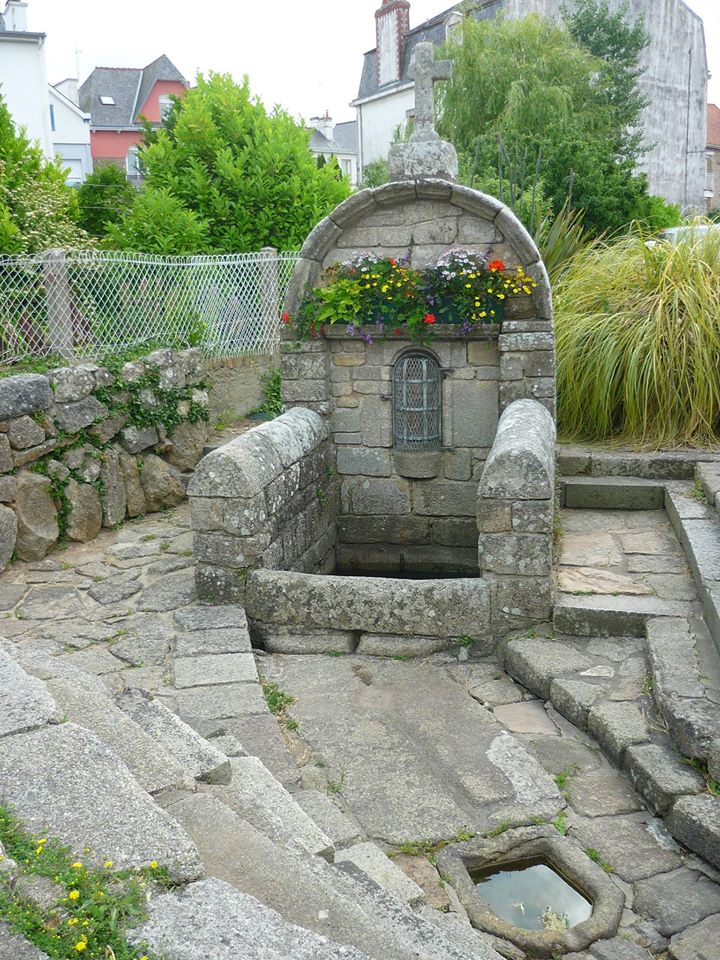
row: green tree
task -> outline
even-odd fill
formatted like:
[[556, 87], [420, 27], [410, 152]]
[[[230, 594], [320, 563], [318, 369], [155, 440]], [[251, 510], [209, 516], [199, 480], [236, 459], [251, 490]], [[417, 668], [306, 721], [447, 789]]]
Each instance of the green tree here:
[[47, 161], [40, 148], [29, 140], [24, 130], [15, 126], [4, 100], [0, 94], [0, 253], [35, 253], [54, 247], [71, 248], [85, 246], [90, 242], [88, 236], [77, 224], [78, 209], [76, 192], [66, 185], [66, 174], [59, 161]]
[[[193, 213], [204, 226], [210, 252], [237, 252], [257, 250], [268, 244], [283, 250], [298, 249], [311, 229], [351, 192], [346, 178], [337, 176], [337, 165], [329, 163], [319, 169], [309, 149], [309, 133], [278, 107], [270, 114], [250, 92], [248, 79], [237, 85], [229, 75], [210, 74], [207, 79], [200, 74], [196, 86], [172, 107], [167, 126], [149, 134], [140, 155], [146, 175], [146, 201], [159, 190], [176, 199], [183, 209]], [[132, 214], [110, 233], [114, 241], [123, 242], [124, 223], [135, 222]]]
[[510, 157], [527, 156], [530, 170], [539, 159], [542, 191], [557, 214], [571, 195], [573, 205], [585, 211], [585, 226], [595, 231], [618, 229], [637, 216], [647, 198], [646, 178], [634, 175], [638, 143], [626, 133], [627, 113], [619, 110], [606, 90], [604, 62], [575, 39], [564, 25], [533, 15], [518, 21], [499, 19], [481, 22], [469, 17], [463, 20], [461, 42], [449, 44], [445, 52], [455, 63], [453, 78], [441, 91], [440, 126], [443, 135], [455, 143], [469, 182], [498, 175], [499, 146]]
[[124, 171], [113, 164], [105, 164], [88, 176], [78, 190], [79, 222], [83, 229], [96, 238], [104, 238], [111, 223], [117, 223], [131, 207], [136, 197], [136, 190], [128, 181]]
[[207, 223], [194, 211], [186, 208], [181, 201], [166, 188], [159, 187], [140, 191], [133, 205], [117, 223], [108, 224], [105, 246], [115, 249], [166, 255], [181, 255], [210, 252]]

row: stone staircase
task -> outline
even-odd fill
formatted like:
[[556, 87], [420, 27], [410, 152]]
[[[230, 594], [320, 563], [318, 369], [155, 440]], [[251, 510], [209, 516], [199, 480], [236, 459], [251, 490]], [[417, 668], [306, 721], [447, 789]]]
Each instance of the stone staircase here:
[[[720, 467], [714, 462], [696, 466], [697, 485], [681, 480], [631, 479], [619, 476], [573, 477], [563, 480], [562, 494], [564, 506], [601, 509], [655, 510], [664, 505], [695, 582], [700, 602], [663, 599], [657, 596], [559, 595], [555, 609], [554, 632], [539, 638], [516, 637], [506, 644], [503, 662], [508, 673], [578, 727], [594, 736], [610, 760], [627, 774], [652, 811], [663, 817], [673, 837], [720, 869], [720, 799], [713, 794], [720, 779], [720, 621], [718, 614], [720, 555], [720, 520], [715, 505], [720, 487]], [[700, 502], [696, 491], [701, 484], [708, 502]]]
[[[117, 869], [146, 866], [153, 860], [166, 867], [179, 888], [152, 899], [147, 922], [129, 935], [133, 942], [144, 943], [166, 960], [255, 960], [260, 956], [280, 960], [347, 958], [357, 960], [493, 960], [499, 956], [484, 935], [427, 907], [424, 891], [361, 833], [329, 796], [307, 789], [292, 795], [256, 756], [227, 756], [217, 745], [226, 742], [242, 752], [238, 740], [224, 732], [208, 741], [155, 697], [137, 689], [115, 693], [96, 677], [36, 652], [23, 669], [4, 644], [0, 652], [0, 800], [11, 806], [27, 829], [57, 837], [91, 865], [111, 859]], [[0, 956], [24, 956], [14, 934], [0, 925]], [[208, 622], [200, 608], [183, 610], [186, 627]], [[200, 661], [215, 656], [198, 651]], [[30, 957], [42, 959], [23, 943]], [[215, 626], [217, 634], [231, 628]]]

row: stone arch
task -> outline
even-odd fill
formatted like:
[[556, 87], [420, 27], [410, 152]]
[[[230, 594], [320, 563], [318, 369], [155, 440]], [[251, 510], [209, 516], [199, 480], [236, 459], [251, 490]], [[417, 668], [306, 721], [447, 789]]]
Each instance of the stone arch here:
[[441, 180], [393, 181], [378, 188], [362, 190], [344, 201], [312, 230], [303, 247], [286, 296], [285, 309], [292, 315], [297, 311], [308, 287], [317, 285], [323, 270], [333, 262], [367, 249], [388, 256], [409, 256], [412, 266], [424, 267], [446, 250], [460, 246], [484, 251], [490, 249], [492, 256], [503, 260], [512, 266], [520, 266], [539, 283], [533, 294], [535, 320], [552, 322], [552, 297], [548, 276], [536, 245], [513, 211], [497, 199], [467, 187]]

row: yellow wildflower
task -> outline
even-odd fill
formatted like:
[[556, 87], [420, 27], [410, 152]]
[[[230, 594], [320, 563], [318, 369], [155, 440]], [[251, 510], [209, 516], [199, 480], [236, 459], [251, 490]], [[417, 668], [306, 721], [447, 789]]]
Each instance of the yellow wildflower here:
[[151, 861], [149, 865], [151, 869], [157, 869], [158, 867], [158, 862], [154, 860], [152, 861]]
[[47, 842], [47, 838], [41, 838], [37, 841], [38, 845], [46, 844]]
[[69, 892], [68, 897], [71, 900], [75, 900], [79, 899], [80, 894], [78, 890], [74, 889]]
[[106, 860], [104, 863], [104, 867], [110, 869], [113, 865], [113, 861], [111, 860]]
[[83, 869], [83, 864], [80, 862], [75, 862], [70, 866], [74, 869]]
[[44, 849], [42, 845], [40, 846], [38, 846], [35, 851], [35, 854], [38, 855], [42, 854], [43, 850]]
[[87, 941], [81, 940], [75, 944], [74, 948], [79, 954], [87, 949]]
[[73, 926], [77, 925], [79, 921], [78, 920], [77, 918], [69, 918], [66, 925]]

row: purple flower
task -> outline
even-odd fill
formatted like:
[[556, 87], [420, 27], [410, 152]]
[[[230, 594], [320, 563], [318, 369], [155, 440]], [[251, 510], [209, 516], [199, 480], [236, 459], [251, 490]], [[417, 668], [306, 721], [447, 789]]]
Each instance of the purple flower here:
[[356, 331], [355, 328], [354, 324], [350, 323], [349, 323], [347, 327], [347, 331], [350, 336], [354, 336]]

